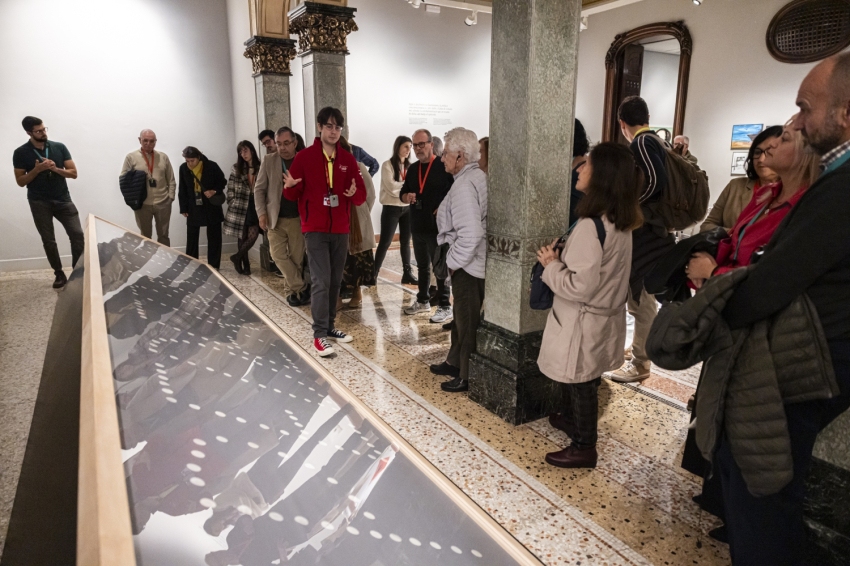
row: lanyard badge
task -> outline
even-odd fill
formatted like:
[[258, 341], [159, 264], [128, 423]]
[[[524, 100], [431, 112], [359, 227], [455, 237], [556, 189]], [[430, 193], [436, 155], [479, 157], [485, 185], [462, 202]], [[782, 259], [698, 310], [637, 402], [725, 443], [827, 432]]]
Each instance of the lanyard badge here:
[[327, 155], [323, 149], [323, 152], [326, 162], [324, 169], [327, 184], [328, 192], [323, 201], [324, 206], [334, 208], [339, 206], [339, 199], [337, 195], [333, 194], [332, 180], [332, 172], [336, 154], [332, 157]]
[[[49, 143], [45, 141], [45, 153], [43, 157], [34, 147], [33, 150], [40, 161], [46, 161], [49, 157]], [[53, 178], [53, 171], [47, 171], [47, 178]]]
[[151, 188], [155, 188], [157, 185], [156, 181], [153, 177], [153, 173], [155, 164], [155, 153], [152, 153], [150, 162], [148, 162], [147, 154], [143, 151], [141, 151], [147, 167], [149, 174], [148, 183]]

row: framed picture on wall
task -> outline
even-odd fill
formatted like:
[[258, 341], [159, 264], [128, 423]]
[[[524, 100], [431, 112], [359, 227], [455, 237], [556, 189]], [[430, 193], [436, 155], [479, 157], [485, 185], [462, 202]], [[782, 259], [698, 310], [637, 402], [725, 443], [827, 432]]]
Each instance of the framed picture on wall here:
[[748, 156], [748, 152], [735, 151], [732, 154], [731, 175], [736, 176], [741, 176], [746, 175], [746, 169], [745, 164]]
[[731, 149], [735, 150], [748, 149], [751, 147], [752, 141], [763, 129], [763, 124], [744, 124], [740, 125], [733, 125], [731, 145]]

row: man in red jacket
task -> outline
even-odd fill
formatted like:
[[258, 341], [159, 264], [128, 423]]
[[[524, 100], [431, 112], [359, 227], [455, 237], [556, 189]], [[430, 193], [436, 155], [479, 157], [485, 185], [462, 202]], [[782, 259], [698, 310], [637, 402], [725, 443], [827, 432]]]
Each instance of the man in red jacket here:
[[321, 357], [335, 353], [327, 339], [332, 338], [339, 342], [351, 342], [353, 338], [335, 328], [336, 306], [348, 249], [351, 211], [353, 207], [365, 203], [366, 189], [354, 156], [341, 148], [338, 143], [345, 119], [339, 109], [327, 107], [318, 112], [317, 127], [320, 134], [311, 147], [297, 153], [290, 169], [284, 173], [283, 197], [293, 201], [297, 201], [311, 274], [312, 292], [311, 310], [313, 319], [314, 348]]

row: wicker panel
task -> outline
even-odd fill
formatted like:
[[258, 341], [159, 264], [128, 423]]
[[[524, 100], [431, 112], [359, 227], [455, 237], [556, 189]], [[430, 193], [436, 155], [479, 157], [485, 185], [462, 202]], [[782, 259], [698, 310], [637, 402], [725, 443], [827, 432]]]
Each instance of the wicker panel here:
[[783, 62], [802, 63], [817, 61], [839, 52], [850, 44], [850, 0], [795, 0], [778, 12], [769, 26], [767, 34], [767, 46], [774, 58]]

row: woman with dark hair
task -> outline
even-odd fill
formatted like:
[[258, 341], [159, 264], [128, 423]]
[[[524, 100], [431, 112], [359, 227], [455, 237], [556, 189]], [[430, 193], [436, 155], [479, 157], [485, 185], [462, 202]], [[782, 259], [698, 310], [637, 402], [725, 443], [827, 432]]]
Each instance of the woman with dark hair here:
[[[337, 310], [343, 307], [342, 298], [343, 294], [350, 295], [349, 308], [359, 308], [362, 303], [361, 286], [375, 286], [375, 262], [373, 252], [375, 245], [375, 236], [371, 218], [371, 210], [376, 198], [374, 187], [366, 165], [361, 162], [357, 162], [366, 188], [366, 200], [363, 204], [351, 207], [348, 252], [344, 268], [341, 289], [337, 302]], [[339, 145], [351, 154], [352, 147], [344, 136], [340, 136]]]
[[256, 212], [253, 193], [253, 188], [261, 162], [254, 146], [250, 141], [244, 140], [237, 144], [237, 161], [232, 167], [227, 185], [227, 202], [228, 206], [224, 222], [224, 233], [237, 238], [238, 246], [237, 253], [229, 256], [238, 274], [251, 275], [249, 256], [249, 252], [259, 236], [259, 218]]
[[763, 159], [766, 150], [783, 132], [783, 127], [779, 125], [766, 128], [756, 136], [751, 145], [745, 165], [746, 169], [746, 177], [739, 177], [732, 180], [724, 189], [712, 207], [707, 217], [700, 228], [700, 232], [705, 232], [721, 226], [729, 232], [735, 224], [743, 210], [752, 199], [753, 195], [759, 192], [761, 188], [776, 182], [778, 178], [777, 173], [765, 165]]
[[375, 256], [375, 277], [377, 277], [397, 228], [400, 233], [400, 247], [403, 269], [402, 284], [417, 285], [419, 280], [414, 276], [411, 264], [411, 254], [410, 250], [411, 234], [409, 205], [402, 203], [398, 196], [405, 180], [410, 161], [410, 156], [412, 145], [411, 138], [404, 136], [398, 136], [394, 142], [392, 157], [383, 163], [381, 171], [381, 183], [379, 201], [383, 206], [381, 218], [380, 240]]
[[571, 227], [562, 251], [557, 241], [538, 250], [537, 257], [544, 269], [542, 279], [554, 294], [553, 306], [548, 316], [538, 360], [539, 369], [549, 378], [563, 384], [562, 412], [549, 416], [549, 423], [567, 434], [573, 443], [563, 450], [547, 454], [544, 460], [551, 465], [566, 468], [594, 468], [597, 462], [598, 389], [602, 373], [620, 367], [624, 360], [623, 346], [626, 336], [626, 303], [629, 291], [629, 278], [632, 255], [632, 232], [644, 222], [637, 197], [644, 182], [629, 147], [612, 142], [597, 145], [579, 170], [577, 189], [585, 194], [576, 211], [580, 219]]
[[298, 133], [294, 133], [297, 142], [296, 147], [296, 153], [305, 149], [306, 149], [306, 145], [304, 140], [302, 136]]
[[222, 233], [221, 225], [224, 219], [221, 207], [225, 200], [225, 189], [227, 181], [220, 167], [204, 155], [195, 147], [189, 146], [181, 152], [186, 162], [179, 167], [179, 185], [178, 196], [181, 214], [187, 218], [187, 237], [186, 254], [197, 259], [199, 255], [199, 242], [200, 228], [205, 225], [208, 244], [207, 257], [208, 265], [219, 270], [220, 264]]
[[578, 218], [576, 214], [576, 209], [583, 196], [583, 192], [576, 188], [579, 175], [579, 168], [585, 163], [587, 154], [589, 150], [589, 142], [584, 128], [581, 122], [575, 118], [573, 137], [574, 135], [573, 152], [571, 185], [569, 207], [570, 211], [569, 218], [570, 225], [574, 224]]

